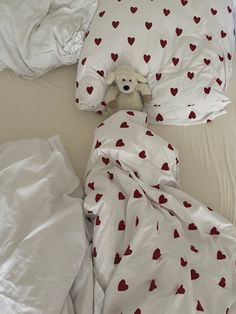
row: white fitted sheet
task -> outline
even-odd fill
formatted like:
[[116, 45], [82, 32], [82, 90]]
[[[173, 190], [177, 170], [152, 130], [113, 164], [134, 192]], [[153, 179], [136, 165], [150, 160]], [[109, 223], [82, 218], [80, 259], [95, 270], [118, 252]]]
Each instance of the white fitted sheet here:
[[[93, 140], [94, 130], [103, 118], [94, 113], [76, 110], [74, 101], [76, 69], [76, 65], [56, 69], [36, 80], [31, 81], [18, 77], [10, 71], [0, 72], [0, 144], [14, 140], [38, 137], [47, 138], [56, 134], [60, 135], [62, 141], [76, 171], [82, 180]], [[234, 67], [233, 78], [227, 93], [233, 102], [227, 107], [227, 113], [208, 124], [184, 127], [174, 126], [150, 126], [154, 131], [178, 149], [180, 162], [180, 182], [183, 190], [219, 212], [232, 221], [236, 224], [236, 102], [236, 62], [234, 59]]]

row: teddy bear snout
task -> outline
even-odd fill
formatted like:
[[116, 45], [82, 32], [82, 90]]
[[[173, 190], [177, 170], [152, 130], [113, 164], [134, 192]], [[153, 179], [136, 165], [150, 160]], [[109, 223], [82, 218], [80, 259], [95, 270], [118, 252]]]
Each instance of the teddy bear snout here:
[[126, 92], [127, 91], [130, 89], [130, 86], [126, 85], [124, 85], [123, 88]]

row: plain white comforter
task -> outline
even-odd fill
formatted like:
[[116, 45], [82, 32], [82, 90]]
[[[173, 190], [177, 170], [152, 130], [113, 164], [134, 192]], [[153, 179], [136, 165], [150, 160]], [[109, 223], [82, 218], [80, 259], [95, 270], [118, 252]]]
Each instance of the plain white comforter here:
[[97, 7], [97, 0], [39, 0], [0, 0], [0, 71], [6, 68], [10, 68], [19, 75], [31, 78], [37, 77], [56, 67], [65, 64], [70, 64], [74, 63], [78, 60], [88, 26], [92, 19]]
[[81, 196], [80, 183], [71, 167], [58, 138], [55, 137], [49, 140], [37, 140], [21, 141], [0, 146], [0, 314], [92, 314], [93, 300], [93, 275], [91, 259], [91, 254], [86, 235], [84, 222]]

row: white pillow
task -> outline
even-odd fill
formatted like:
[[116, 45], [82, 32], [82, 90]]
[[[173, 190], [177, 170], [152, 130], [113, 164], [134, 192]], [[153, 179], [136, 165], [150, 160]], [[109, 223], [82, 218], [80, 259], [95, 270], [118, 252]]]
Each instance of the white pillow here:
[[104, 80], [110, 71], [123, 64], [129, 64], [143, 75], [147, 76], [153, 93], [153, 100], [145, 106], [145, 110], [148, 114], [151, 123], [185, 125], [206, 122], [225, 112], [224, 107], [230, 102], [223, 92], [228, 83], [231, 76], [234, 45], [234, 26], [232, 10], [234, 5], [231, 0], [217, 0], [213, 1], [197, 0], [167, 0], [163, 1], [151, 0], [101, 0], [96, 14], [90, 26], [89, 32], [83, 48], [81, 58], [78, 67], [76, 86], [76, 102], [79, 109], [102, 112], [107, 109], [103, 100], [108, 87]]

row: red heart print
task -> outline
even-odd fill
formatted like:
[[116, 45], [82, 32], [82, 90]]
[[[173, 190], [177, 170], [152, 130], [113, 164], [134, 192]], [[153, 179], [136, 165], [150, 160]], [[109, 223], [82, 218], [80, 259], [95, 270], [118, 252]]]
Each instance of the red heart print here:
[[227, 255], [223, 254], [219, 249], [217, 253], [217, 258], [218, 260], [222, 260], [226, 258], [226, 256]]
[[205, 87], [204, 90], [205, 94], [209, 94], [211, 90], [211, 87], [207, 87], [209, 88]]
[[118, 21], [112, 21], [112, 26], [116, 29], [119, 25], [120, 22]]
[[184, 6], [189, 2], [187, 0], [181, 0], [182, 5]]
[[92, 190], [96, 189], [95, 188], [94, 186], [94, 182], [90, 182], [89, 184], [88, 182], [88, 187]]
[[178, 232], [176, 228], [174, 231], [174, 237], [175, 239], [180, 237], [180, 236]]
[[128, 37], [127, 39], [129, 44], [132, 46], [135, 40], [135, 38], [133, 37]]
[[226, 281], [224, 277], [222, 277], [219, 283], [219, 286], [223, 288], [225, 288], [226, 284]]
[[146, 155], [145, 150], [143, 150], [139, 153], [139, 157], [143, 159], [147, 158], [146, 157]]
[[132, 250], [130, 247], [130, 245], [129, 245], [126, 250], [124, 254], [126, 256], [127, 256], [131, 255], [133, 251]]
[[170, 90], [172, 95], [175, 96], [176, 96], [178, 92], [178, 88], [171, 88]]
[[87, 86], [87, 88], [86, 89], [88, 94], [91, 95], [93, 91], [93, 87], [91, 86]]
[[220, 61], [223, 62], [224, 61], [224, 57], [223, 57], [219, 55], [218, 56]]
[[221, 37], [224, 38], [226, 37], [227, 33], [225, 33], [222, 29], [221, 33]]
[[162, 75], [161, 73], [156, 73], [156, 80], [160, 81], [159, 80], [161, 79]]
[[199, 278], [200, 276], [198, 272], [196, 270], [192, 269], [191, 270], [191, 280], [195, 280]]
[[121, 192], [119, 192], [118, 195], [118, 199], [120, 200], [124, 200], [125, 198], [124, 194]]
[[134, 192], [133, 197], [136, 198], [141, 198], [142, 196], [142, 194], [136, 189]]
[[181, 257], [181, 263], [180, 261], [181, 266], [185, 267], [187, 265], [187, 261], [185, 260], [183, 260], [185, 259]]
[[165, 47], [167, 44], [167, 40], [165, 40], [161, 39], [160, 42], [160, 43], [163, 49], [164, 47], [165, 49]]
[[[141, 310], [139, 308], [135, 310], [134, 314], [141, 314]], [[122, 314], [122, 313], [121, 312], [121, 314]]]
[[135, 226], [138, 226], [139, 222], [139, 218], [140, 217], [136, 216]]
[[192, 206], [191, 204], [186, 201], [183, 202], [184, 207], [189, 208]]
[[213, 211], [213, 208], [212, 210], [209, 206], [207, 207], [209, 211]]
[[196, 117], [196, 115], [192, 110], [189, 115], [189, 119], [195, 119]]
[[174, 149], [172, 145], [170, 144], [168, 144], [168, 148], [173, 151], [174, 151]]
[[194, 223], [190, 223], [188, 226], [188, 230], [189, 230], [193, 231], [198, 229], [196, 225]]
[[88, 58], [83, 58], [81, 62], [82, 66], [83, 65], [86, 63], [87, 59]]
[[179, 58], [177, 58], [173, 57], [172, 59], [172, 63], [176, 66], [179, 62]]
[[230, 61], [232, 59], [232, 55], [229, 53], [228, 52], [227, 56]]
[[163, 116], [160, 114], [159, 113], [156, 117], [156, 121], [163, 121]]
[[100, 18], [101, 16], [102, 18], [105, 13], [105, 9], [103, 12], [102, 10], [99, 14]]
[[196, 253], [198, 253], [200, 251], [192, 245], [191, 246], [191, 250]]
[[108, 165], [110, 160], [108, 159], [110, 158], [102, 157], [102, 160], [105, 165]]
[[178, 294], [185, 294], [185, 290], [182, 284], [177, 290], [175, 294], [177, 295]]
[[118, 58], [118, 54], [114, 53], [111, 53], [111, 57], [114, 62], [116, 62]]
[[150, 61], [151, 57], [150, 55], [146, 55], [146, 53], [143, 57], [145, 62], [148, 63]]
[[97, 257], [97, 254], [96, 247], [94, 247], [92, 252], [92, 256], [95, 257]]
[[102, 198], [103, 194], [101, 194], [97, 193], [95, 197], [95, 201], [97, 202]]
[[112, 180], [114, 178], [114, 174], [108, 171], [107, 172], [108, 175], [110, 180]]
[[194, 76], [194, 72], [188, 72], [187, 74], [188, 78], [192, 80]]
[[120, 128], [129, 128], [129, 124], [128, 126], [127, 122], [123, 122], [122, 124], [121, 122]]
[[99, 142], [98, 139], [95, 145], [95, 149], [99, 148], [101, 146], [101, 142]]
[[102, 38], [95, 38], [94, 41], [97, 46], [99, 46], [102, 40]]
[[206, 35], [207, 40], [210, 41], [212, 40], [212, 36]]
[[102, 77], [104, 77], [104, 71], [102, 70], [97, 70], [97, 73]]
[[227, 8], [229, 13], [232, 13], [232, 9], [228, 6]]
[[170, 14], [170, 10], [165, 8], [163, 10], [164, 15], [167, 16]]
[[120, 253], [116, 253], [114, 260], [114, 264], [116, 265], [120, 263], [121, 259], [120, 255], [118, 254]]
[[126, 225], [125, 224], [124, 220], [121, 220], [118, 225], [118, 230], [121, 231], [125, 230]]
[[213, 8], [211, 8], [211, 12], [214, 16], [215, 15], [217, 14], [217, 10]]
[[116, 147], [121, 147], [125, 146], [125, 145], [122, 139], [118, 139], [120, 140], [117, 140], [116, 145]]
[[166, 162], [162, 165], [161, 169], [165, 171], [169, 171], [169, 166], [167, 162]]
[[184, 29], [178, 28], [176, 28], [176, 35], [179, 36], [182, 34], [183, 30]]
[[162, 195], [164, 194], [160, 195], [159, 199], [159, 203], [160, 205], [163, 204], [167, 203], [168, 199], [164, 197], [166, 196]]
[[131, 14], [132, 12], [133, 14], [137, 12], [138, 8], [136, 7], [130, 7]]
[[152, 22], [145, 22], [145, 25], [148, 30], [150, 30], [152, 26]]
[[153, 279], [150, 284], [149, 289], [150, 292], [158, 288], [157, 287], [155, 280]]
[[158, 184], [151, 187], [154, 187], [152, 188], [160, 189], [160, 185]]
[[154, 260], [158, 260], [161, 256], [161, 252], [159, 248], [157, 248], [153, 253], [152, 259]]
[[127, 114], [131, 116], [135, 116], [134, 112], [132, 111], [127, 111]]
[[118, 287], [118, 291], [124, 291], [128, 290], [128, 285], [127, 285], [125, 280], [123, 279], [119, 282]]
[[196, 310], [199, 311], [204, 312], [204, 310], [199, 300], [198, 299]]
[[193, 18], [195, 23], [198, 24], [201, 20], [201, 18], [196, 16], [193, 17], [195, 18]]
[[196, 50], [197, 46], [191, 43], [190, 42], [190, 46], [189, 44], [191, 50], [194, 51]]
[[213, 227], [210, 231], [210, 235], [220, 235], [220, 234], [219, 230], [215, 227]]
[[209, 65], [211, 62], [211, 60], [209, 59], [204, 58], [204, 61], [206, 65]]
[[95, 225], [100, 225], [101, 224], [101, 220], [100, 220], [99, 216], [97, 216], [95, 221]]
[[149, 129], [147, 132], [146, 130], [146, 135], [150, 136], [154, 136], [154, 135]]
[[134, 173], [137, 178], [139, 178], [139, 176], [137, 172], [135, 170]]

